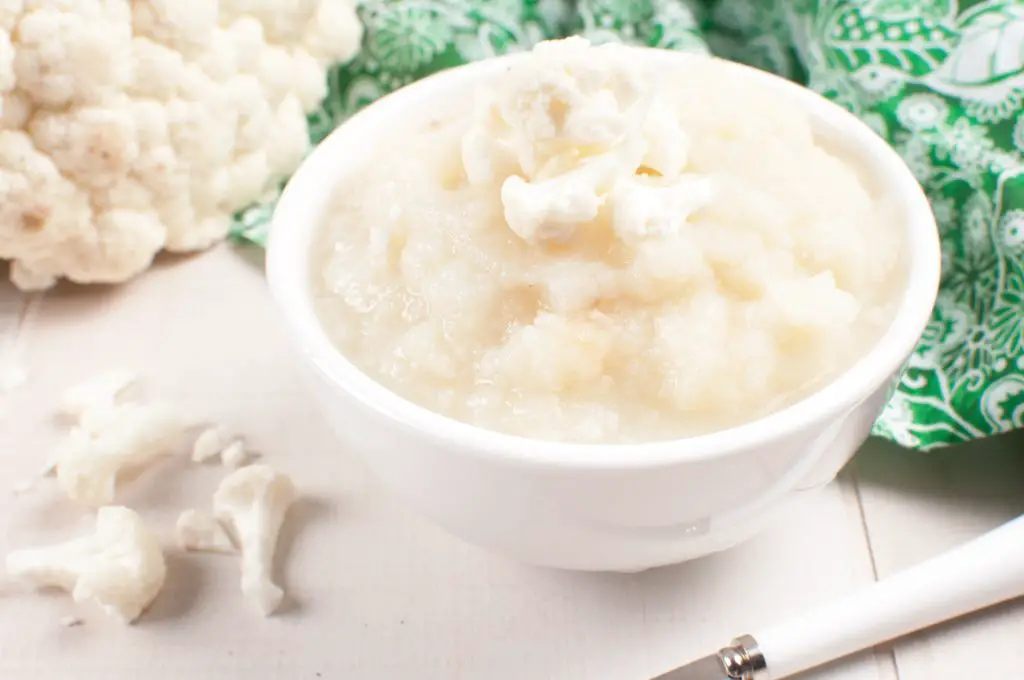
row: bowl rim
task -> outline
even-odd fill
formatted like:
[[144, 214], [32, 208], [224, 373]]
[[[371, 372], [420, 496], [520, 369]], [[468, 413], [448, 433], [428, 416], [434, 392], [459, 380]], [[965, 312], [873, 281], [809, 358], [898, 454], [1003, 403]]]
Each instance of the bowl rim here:
[[[294, 345], [321, 377], [397, 428], [454, 450], [515, 464], [543, 465], [564, 468], [640, 468], [711, 459], [758, 447], [806, 431], [837, 416], [845, 415], [896, 375], [923, 334], [938, 293], [941, 268], [940, 239], [929, 202], [910, 170], [892, 147], [853, 114], [807, 88], [770, 73], [733, 62], [726, 63], [779, 90], [806, 109], [818, 123], [832, 128], [850, 141], [900, 200], [906, 231], [906, 275], [902, 298], [889, 326], [876, 344], [833, 380], [793, 404], [754, 420], [725, 429], [689, 437], [634, 444], [565, 443], [533, 439], [486, 429], [432, 411], [398, 395], [357, 368], [331, 343], [314, 310], [310, 271], [310, 251], [336, 176], [352, 168], [344, 160], [355, 129], [382, 111], [430, 99], [432, 91], [473, 86], [529, 54], [522, 52], [482, 60], [438, 72], [377, 99], [338, 127], [308, 155], [285, 188], [274, 211], [266, 250], [266, 274], [271, 293]], [[628, 47], [643, 58], [676, 62], [709, 58], [705, 55], [642, 47]]]

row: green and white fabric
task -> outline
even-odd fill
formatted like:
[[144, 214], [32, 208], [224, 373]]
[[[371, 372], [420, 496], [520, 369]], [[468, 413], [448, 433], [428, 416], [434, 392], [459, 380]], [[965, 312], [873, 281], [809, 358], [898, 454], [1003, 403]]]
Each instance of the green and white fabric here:
[[[332, 70], [328, 98], [310, 120], [312, 141], [319, 141], [351, 113], [386, 93], [436, 71], [483, 58], [524, 49], [545, 38], [581, 33], [595, 42], [618, 41], [669, 49], [704, 51], [753, 65], [799, 81], [857, 114], [900, 152], [929, 195], [943, 235], [943, 287], [931, 322], [892, 399], [876, 425], [876, 433], [905, 446], [924, 449], [974, 439], [1024, 425], [1024, 1], [1001, 0], [590, 0], [364, 0], [358, 10], [366, 28], [362, 51], [355, 61]], [[235, 237], [262, 245], [272, 203], [254, 206], [238, 215]]]

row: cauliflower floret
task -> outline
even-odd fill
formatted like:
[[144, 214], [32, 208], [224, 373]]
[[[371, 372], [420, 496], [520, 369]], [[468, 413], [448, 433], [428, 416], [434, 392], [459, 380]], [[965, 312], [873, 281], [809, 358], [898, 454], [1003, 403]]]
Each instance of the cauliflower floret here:
[[57, 449], [54, 458], [58, 484], [72, 500], [94, 507], [106, 505], [113, 502], [118, 474], [138, 469], [173, 450], [179, 442], [183, 429], [182, 421], [174, 410], [162, 404], [147, 404], [125, 403], [115, 405], [106, 410], [101, 420], [92, 420], [88, 427], [75, 427]]
[[117, 404], [120, 396], [137, 381], [137, 375], [133, 372], [123, 369], [116, 369], [99, 375], [65, 390], [60, 399], [60, 413], [75, 419], [78, 425], [90, 431], [106, 420], [108, 415]]
[[95, 533], [53, 546], [14, 551], [6, 557], [6, 570], [10, 576], [38, 588], [56, 587], [71, 593], [74, 600], [79, 603], [90, 601], [97, 603], [108, 613], [127, 623], [134, 622], [156, 597], [163, 586], [166, 574], [166, 566], [160, 542], [135, 511], [127, 508], [110, 506], [98, 509]]
[[352, 4], [345, 0], [319, 2], [311, 21], [306, 24], [302, 40], [302, 46], [308, 54], [319, 61], [330, 60], [345, 62], [355, 56], [362, 38], [363, 27], [360, 22], [352, 20]]
[[232, 554], [238, 552], [222, 524], [212, 516], [194, 509], [183, 511], [176, 522], [176, 537], [178, 545], [184, 550], [193, 551], [214, 552]]
[[282, 45], [296, 45], [320, 62], [338, 61], [343, 62], [353, 57], [357, 50], [362, 36], [362, 24], [353, 20], [354, 1], [350, 0], [290, 0], [284, 3], [277, 1], [255, 3], [251, 0], [220, 0], [221, 22], [227, 22], [250, 17], [258, 21], [267, 35], [267, 42]]
[[714, 195], [711, 182], [706, 178], [683, 177], [670, 184], [658, 179], [639, 177], [619, 181], [612, 191], [610, 202], [613, 207], [612, 227], [618, 238], [629, 244], [652, 235], [661, 236], [679, 234], [690, 215], [710, 203]]
[[710, 184], [704, 179], [685, 175], [688, 140], [675, 109], [654, 94], [653, 79], [615, 44], [592, 48], [585, 39], [575, 38], [538, 43], [531, 57], [515, 64], [490, 90], [482, 90], [476, 101], [473, 121], [461, 140], [462, 161], [469, 183], [482, 186], [501, 181], [501, 199], [508, 228], [529, 245], [547, 242], [566, 243], [583, 227], [593, 227], [606, 205], [614, 213], [613, 229], [617, 237], [630, 244], [650, 236], [658, 237], [679, 232], [689, 214], [711, 201]]
[[[73, 420], [80, 433], [77, 437], [90, 433], [94, 433], [108, 421], [123, 393], [135, 383], [137, 376], [132, 372], [119, 368], [100, 375], [65, 390], [60, 399], [59, 412], [64, 416]], [[52, 453], [42, 471], [42, 476], [51, 476], [56, 470], [58, 459], [64, 452], [64, 447], [59, 447]]]
[[67, 177], [80, 186], [90, 189], [100, 189], [110, 186], [125, 175], [137, 160], [140, 151], [133, 113], [126, 96], [99, 106], [86, 106], [65, 111], [41, 111], [31, 119], [28, 129], [36, 149], [48, 155]]
[[13, 257], [15, 246], [25, 257], [14, 262], [11, 273], [14, 283], [21, 288], [47, 287], [56, 281], [48, 262], [53, 242], [74, 243], [77, 235], [88, 229], [88, 196], [63, 176], [50, 158], [36, 150], [29, 136], [22, 131], [0, 130], [0, 257]]
[[37, 0], [28, 4], [12, 32], [15, 49], [14, 65], [18, 88], [24, 91], [40, 105], [59, 107], [71, 103], [92, 102], [105, 91], [123, 88], [131, 80], [131, 14], [128, 3], [116, 0], [96, 0], [75, 3], [72, 8], [65, 3], [42, 2]]
[[530, 59], [521, 62], [509, 70], [496, 91], [498, 116], [508, 127], [516, 144], [514, 148], [523, 171], [532, 177], [546, 159], [547, 150], [538, 145], [545, 143], [563, 142], [579, 148], [595, 146], [603, 150], [614, 148], [637, 128], [649, 105], [649, 97], [645, 91], [646, 74], [637, 61], [624, 58], [616, 44], [592, 48], [585, 39], [573, 37], [537, 44]]
[[279, 607], [283, 599], [284, 591], [272, 581], [271, 570], [278, 537], [286, 512], [297, 496], [291, 479], [263, 464], [240, 468], [223, 479], [213, 497], [214, 515], [222, 522], [231, 527], [242, 553], [242, 572], [241, 587], [244, 594], [265, 615], [269, 615]]
[[326, 67], [353, 57], [363, 32], [351, 0], [303, 0], [258, 4], [234, 1], [186, 3], [175, 0], [81, 0], [73, 3], [32, 0], [0, 6], [0, 259], [12, 259], [11, 278], [22, 289], [45, 289], [63, 277], [82, 283], [123, 281], [146, 269], [159, 250], [190, 251], [205, 249], [226, 236], [234, 213], [262, 196], [295, 169], [309, 146], [306, 112], [316, 108], [326, 93]]
[[573, 37], [537, 44], [531, 56], [512, 67], [493, 88], [480, 91], [475, 106], [474, 119], [463, 141], [463, 160], [471, 184], [484, 184], [501, 178], [490, 175], [485, 158], [507, 156], [514, 162], [515, 172], [531, 181], [544, 173], [545, 166], [560, 152], [572, 157], [582, 149], [584, 158], [617, 149], [642, 120], [648, 101], [642, 97], [642, 73], [637, 69], [635, 60], [624, 59], [609, 45], [591, 49], [585, 39]]
[[187, 56], [192, 56], [206, 48], [209, 43], [218, 24], [218, 5], [214, 2], [189, 3], [178, 0], [135, 0], [131, 5], [133, 25], [136, 31], [151, 36], [156, 40]]
[[502, 184], [501, 195], [506, 221], [510, 229], [523, 240], [531, 244], [547, 241], [567, 241], [575, 232], [577, 225], [595, 220], [604, 202], [603, 197], [599, 196], [588, 173], [579, 170], [570, 175], [565, 175], [542, 182], [530, 183], [517, 176], [511, 176]]

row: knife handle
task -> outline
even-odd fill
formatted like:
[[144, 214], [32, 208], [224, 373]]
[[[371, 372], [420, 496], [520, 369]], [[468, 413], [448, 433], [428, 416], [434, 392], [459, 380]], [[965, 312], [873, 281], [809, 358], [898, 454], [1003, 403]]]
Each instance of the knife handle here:
[[1024, 517], [1020, 517], [968, 543], [876, 583], [843, 599], [762, 631], [753, 637], [767, 668], [745, 677], [778, 680], [924, 628], [1024, 595]]

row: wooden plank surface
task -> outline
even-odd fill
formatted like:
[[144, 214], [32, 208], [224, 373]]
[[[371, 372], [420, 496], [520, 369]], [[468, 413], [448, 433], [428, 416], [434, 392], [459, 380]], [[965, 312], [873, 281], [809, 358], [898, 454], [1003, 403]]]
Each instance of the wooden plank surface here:
[[[29, 374], [28, 383], [6, 397], [8, 416], [0, 427], [0, 481], [12, 484], [35, 473], [63, 431], [51, 412], [61, 388], [108, 368], [131, 367], [143, 373], [143, 394], [180, 404], [191, 415], [243, 432], [270, 463], [290, 473], [307, 496], [287, 524], [280, 570], [293, 601], [282, 615], [265, 621], [253, 614], [239, 596], [236, 558], [169, 552], [169, 583], [152, 610], [136, 627], [125, 629], [86, 609], [84, 626], [65, 629], [59, 619], [78, 611], [66, 597], [7, 592], [0, 600], [0, 677], [7, 679], [78, 680], [166, 679], [301, 678], [456, 680], [643, 680], [689, 658], [706, 653], [734, 636], [850, 592], [884, 574], [987, 527], [1016, 510], [1005, 479], [1000, 503], [960, 513], [956, 495], [943, 507], [955, 532], [902, 497], [899, 469], [885, 468], [888, 452], [869, 453], [858, 473], [809, 496], [762, 535], [738, 549], [689, 564], [635, 575], [572, 574], [520, 566], [456, 541], [406, 513], [369, 476], [353, 451], [340, 450], [304, 395], [269, 300], [259, 264], [225, 248], [202, 257], [164, 263], [148, 276], [117, 290], [58, 289], [22, 314], [23, 297], [0, 288], [0, 347], [15, 347]], [[120, 500], [137, 508], [169, 539], [175, 517], [185, 507], [206, 507], [222, 470], [175, 460], [149, 471], [125, 490]], [[88, 528], [91, 519], [46, 485], [26, 497], [0, 493], [0, 553], [21, 545], [62, 539]], [[891, 652], [881, 649], [806, 676], [812, 680], [892, 680], [897, 677]], [[946, 631], [959, 655], [932, 678], [981, 677], [947, 673], [984, 645], [973, 627]], [[923, 679], [929, 667], [915, 642], [897, 649], [900, 678]], [[1007, 631], [1024, 621], [1024, 614], [1012, 609], [1001, 624]], [[984, 495], [985, 479], [978, 479], [974, 495]], [[865, 521], [876, 544], [869, 549]], [[913, 551], [900, 544], [915, 536]]]

